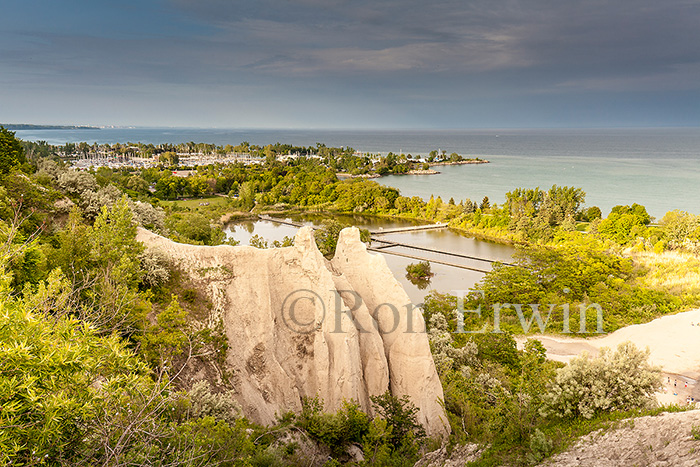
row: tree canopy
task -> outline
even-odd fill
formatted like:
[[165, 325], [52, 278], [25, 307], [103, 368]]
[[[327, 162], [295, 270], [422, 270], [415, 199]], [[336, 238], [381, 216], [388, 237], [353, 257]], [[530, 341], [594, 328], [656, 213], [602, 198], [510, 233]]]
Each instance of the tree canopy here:
[[0, 126], [0, 174], [6, 174], [13, 168], [19, 165], [26, 163], [26, 159], [24, 151], [19, 141], [15, 137], [15, 133]]

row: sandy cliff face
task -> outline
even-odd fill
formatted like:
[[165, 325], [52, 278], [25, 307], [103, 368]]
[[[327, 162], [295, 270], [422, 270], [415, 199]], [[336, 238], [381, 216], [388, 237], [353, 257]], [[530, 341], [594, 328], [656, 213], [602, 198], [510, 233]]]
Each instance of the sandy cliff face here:
[[421, 313], [408, 307], [410, 300], [393, 276], [381, 256], [368, 254], [356, 228], [346, 229], [341, 233], [335, 258], [329, 263], [317, 250], [311, 228], [302, 228], [298, 233], [293, 247], [263, 250], [242, 246], [238, 247], [222, 246], [211, 247], [178, 244], [145, 230], [139, 230], [138, 238], [150, 249], [160, 250], [204, 288], [213, 304], [212, 322], [223, 321], [230, 347], [226, 361], [238, 399], [246, 416], [257, 422], [267, 424], [274, 422], [276, 416], [289, 410], [300, 411], [302, 396], [321, 396], [328, 411], [336, 411], [344, 400], [356, 400], [366, 412], [371, 412], [370, 396], [382, 394], [388, 389], [396, 396], [408, 395], [419, 410], [419, 419], [430, 436], [444, 436], [449, 430], [445, 414], [440, 404], [443, 394], [430, 351]]
[[695, 438], [692, 432], [694, 426], [700, 426], [700, 410], [677, 413], [665, 413], [655, 416], [648, 416], [620, 421], [617, 427], [608, 431], [599, 430], [582, 437], [576, 444], [566, 451], [555, 456], [541, 465], [555, 467], [608, 467], [653, 466], [694, 467], [700, 465], [700, 441]]

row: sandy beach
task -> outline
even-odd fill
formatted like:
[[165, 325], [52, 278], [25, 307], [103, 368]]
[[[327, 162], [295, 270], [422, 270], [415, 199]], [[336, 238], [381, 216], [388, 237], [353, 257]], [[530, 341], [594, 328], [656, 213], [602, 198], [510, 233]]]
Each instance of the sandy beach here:
[[602, 337], [588, 339], [547, 335], [539, 335], [521, 336], [516, 339], [520, 348], [528, 338], [535, 338], [541, 341], [547, 350], [549, 359], [566, 362], [585, 351], [596, 356], [602, 347], [616, 348], [621, 342], [630, 341], [640, 348], [650, 348], [650, 361], [662, 369], [663, 385], [656, 397], [661, 404], [686, 403], [686, 398], [694, 397], [696, 401], [700, 400], [700, 388], [697, 383], [700, 378], [700, 308], [659, 318], [644, 324], [629, 326]]

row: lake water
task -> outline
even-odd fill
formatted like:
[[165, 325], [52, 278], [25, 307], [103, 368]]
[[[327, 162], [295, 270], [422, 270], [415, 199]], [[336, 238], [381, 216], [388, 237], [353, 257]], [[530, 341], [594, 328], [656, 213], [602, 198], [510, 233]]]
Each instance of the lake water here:
[[[598, 205], [606, 215], [614, 205], [637, 203], [645, 205], [652, 216], [659, 218], [668, 210], [679, 209], [700, 214], [700, 128], [538, 130], [440, 130], [368, 131], [118, 128], [93, 130], [18, 130], [17, 136], [26, 140], [43, 140], [53, 144], [72, 142], [122, 143], [137, 142], [157, 144], [164, 143], [203, 142], [221, 145], [247, 142], [260, 145], [278, 142], [302, 146], [315, 146], [317, 142], [336, 147], [348, 146], [360, 151], [385, 154], [389, 152], [423, 155], [435, 150], [488, 159], [490, 164], [438, 167], [441, 174], [429, 176], [392, 176], [379, 178], [378, 182], [398, 188], [403, 195], [429, 198], [432, 193], [446, 201], [452, 196], [458, 201], [467, 198], [478, 201], [487, 195], [492, 202], [503, 203], [505, 193], [519, 187], [548, 188], [555, 184], [581, 187], [587, 193], [586, 206]], [[425, 244], [439, 249], [504, 261], [508, 261], [512, 251], [510, 247], [472, 239], [452, 231], [441, 230], [386, 235], [388, 239], [413, 244]], [[384, 252], [387, 263], [414, 301], [419, 302], [430, 288], [444, 291], [468, 289], [481, 279], [482, 273], [431, 263], [435, 276], [428, 290], [419, 290], [405, 279], [405, 265], [416, 261]], [[260, 221], [238, 224], [230, 234], [246, 245], [255, 233], [271, 241], [294, 235], [296, 228]], [[394, 222], [349, 215], [342, 222], [372, 229], [410, 225], [406, 222]], [[394, 251], [437, 259], [441, 257], [410, 249], [398, 249]], [[320, 223], [320, 218], [304, 218], [305, 223]], [[441, 259], [457, 263], [463, 260], [449, 257]], [[489, 263], [479, 263], [478, 268], [489, 268]]]
[[599, 206], [606, 215], [614, 205], [637, 203], [645, 205], [652, 216], [659, 218], [668, 210], [679, 209], [700, 214], [700, 128], [610, 129], [447, 130], [385, 131], [271, 130], [181, 129], [118, 128], [93, 130], [26, 130], [17, 132], [18, 137], [29, 140], [44, 140], [53, 144], [72, 142], [124, 143], [129, 142], [158, 143], [203, 142], [218, 144], [237, 144], [244, 141], [261, 145], [278, 142], [307, 146], [321, 142], [329, 146], [350, 146], [360, 151], [385, 154], [389, 151], [425, 155], [433, 149], [490, 159], [491, 164], [441, 167], [441, 175], [384, 177], [376, 180], [400, 189], [403, 195], [428, 198], [431, 194], [440, 195], [446, 202], [451, 196], [458, 200], [468, 198], [479, 201], [486, 195], [493, 202], [503, 202], [505, 193], [517, 187], [549, 188], [554, 184], [581, 187], [587, 193], [586, 204]]
[[[440, 264], [432, 262], [431, 267], [434, 275], [426, 289], [421, 289], [407, 279], [405, 269], [408, 264], [417, 262], [417, 260], [391, 254], [392, 251], [425, 258], [429, 260], [439, 260], [459, 264], [477, 269], [490, 270], [491, 263], [473, 260], [401, 247], [393, 247], [378, 254], [382, 254], [397, 280], [403, 285], [413, 303], [421, 303], [425, 295], [432, 290], [443, 292], [466, 290], [474, 286], [483, 277], [483, 273]], [[383, 234], [381, 239], [412, 245], [424, 246], [486, 259], [509, 262], [514, 249], [510, 246], [475, 239], [461, 234], [452, 229], [419, 231]], [[255, 234], [270, 242], [282, 240], [285, 236], [292, 237], [296, 234], [297, 227], [262, 220], [231, 223], [226, 229], [227, 236], [239, 240], [241, 245], [247, 245]], [[344, 225], [354, 225], [372, 231], [417, 225], [409, 221], [393, 220], [360, 216], [333, 216]], [[321, 225], [323, 218], [316, 215], [300, 215], [286, 218], [307, 225], [317, 226]], [[380, 243], [372, 243], [374, 248]]]

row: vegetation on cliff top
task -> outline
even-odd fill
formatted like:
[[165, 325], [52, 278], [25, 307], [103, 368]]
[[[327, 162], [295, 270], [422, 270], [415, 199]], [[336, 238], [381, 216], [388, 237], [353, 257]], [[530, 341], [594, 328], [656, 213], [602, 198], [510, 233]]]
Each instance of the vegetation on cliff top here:
[[[494, 303], [537, 303], [543, 311], [555, 304], [549, 325], [565, 326], [562, 304], [606, 304], [606, 331], [678, 310], [697, 300], [698, 288], [685, 288], [679, 278], [691, 269], [697, 273], [697, 254], [700, 243], [700, 218], [673, 210], [655, 226], [642, 206], [618, 206], [603, 220], [599, 209], [585, 208], [581, 189], [554, 186], [549, 190], [515, 189], [502, 206], [468, 200], [447, 202], [404, 197], [396, 190], [365, 180], [337, 181], [334, 168], [319, 161], [299, 159], [284, 164], [269, 158], [265, 166], [210, 166], [197, 168], [188, 178], [176, 177], [169, 168], [74, 171], [52, 155], [49, 144], [17, 142], [11, 131], [0, 132], [0, 407], [0, 463], [20, 465], [131, 464], [174, 465], [293, 465], [304, 456], [296, 444], [281, 435], [299, 431], [331, 449], [354, 442], [363, 445], [366, 465], [412, 465], [421, 434], [414, 424], [410, 403], [389, 398], [377, 400], [382, 416], [369, 421], [350, 402], [340, 413], [323, 415], [312, 406], [305, 414], [282, 416], [279, 427], [260, 428], [241, 418], [225, 377], [195, 386], [183, 383], [188, 362], [219, 375], [228, 344], [220, 324], [203, 326], [211, 303], [166, 259], [145, 252], [134, 236], [137, 223], [180, 241], [209, 245], [225, 241], [220, 220], [225, 213], [297, 208], [397, 216], [428, 221], [448, 221], [453, 228], [529, 244], [516, 258], [517, 267], [499, 266], [481, 282], [482, 295], [468, 297], [487, 314]], [[424, 306], [430, 341], [445, 393], [445, 403], [456, 442], [471, 441], [489, 444], [482, 466], [507, 461], [519, 465], [537, 461], [599, 423], [645, 407], [654, 372], [636, 350], [624, 347], [600, 361], [580, 362], [567, 370], [544, 358], [543, 346], [534, 340], [518, 351], [511, 333], [521, 325], [514, 313], [502, 321], [503, 334], [454, 335], [456, 298], [433, 293]], [[633, 379], [608, 381], [610, 388], [625, 380], [638, 396], [616, 401], [594, 399], [582, 407], [563, 397], [572, 385], [603, 381], [621, 365]], [[186, 196], [208, 196], [223, 194], [221, 202], [203, 206], [167, 201]], [[328, 238], [320, 235], [320, 247], [332, 253], [339, 226], [328, 224]], [[570, 329], [578, 327], [577, 315], [571, 315]], [[576, 232], [586, 222], [589, 234]], [[621, 255], [626, 248], [634, 260]]]

